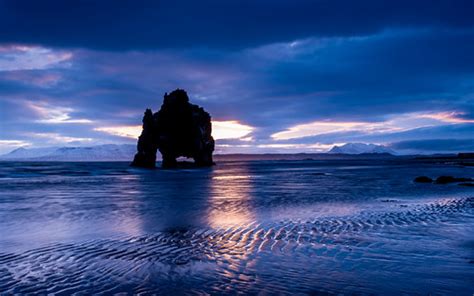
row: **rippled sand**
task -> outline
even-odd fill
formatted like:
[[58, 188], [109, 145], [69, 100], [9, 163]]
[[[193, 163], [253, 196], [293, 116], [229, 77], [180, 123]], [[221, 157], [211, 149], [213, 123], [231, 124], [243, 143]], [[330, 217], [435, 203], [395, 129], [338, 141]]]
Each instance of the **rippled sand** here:
[[50, 293], [66, 294], [77, 293], [90, 294], [105, 293], [220, 294], [224, 293], [311, 294], [318, 293], [341, 294], [437, 294], [470, 295], [474, 292], [472, 281], [474, 277], [474, 189], [453, 185], [413, 184], [412, 177], [423, 174], [434, 176], [444, 174], [473, 176], [472, 168], [402, 163], [387, 163], [295, 161], [291, 162], [227, 162], [210, 169], [173, 171], [132, 169], [123, 163], [4, 163], [0, 172], [1, 199], [0, 207], [0, 291], [5, 294]]

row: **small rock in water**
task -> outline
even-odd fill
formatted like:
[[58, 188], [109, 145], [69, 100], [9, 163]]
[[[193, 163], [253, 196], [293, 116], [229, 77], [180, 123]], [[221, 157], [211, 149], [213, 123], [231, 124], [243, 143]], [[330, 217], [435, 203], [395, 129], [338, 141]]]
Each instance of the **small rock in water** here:
[[457, 184], [460, 186], [473, 187], [474, 187], [474, 183], [469, 183], [465, 182], [467, 183], [461, 183]]
[[446, 184], [455, 182], [455, 178], [452, 176], [441, 176], [436, 179], [435, 183], [440, 184]]
[[414, 179], [414, 182], [421, 183], [432, 183], [433, 181], [434, 180], [426, 176], [419, 176]]
[[452, 176], [441, 176], [437, 178], [435, 182], [437, 184], [444, 184], [460, 182], [468, 182], [473, 180], [470, 178], [456, 178]]
[[469, 182], [474, 181], [474, 179], [472, 178], [455, 178], [456, 182]]

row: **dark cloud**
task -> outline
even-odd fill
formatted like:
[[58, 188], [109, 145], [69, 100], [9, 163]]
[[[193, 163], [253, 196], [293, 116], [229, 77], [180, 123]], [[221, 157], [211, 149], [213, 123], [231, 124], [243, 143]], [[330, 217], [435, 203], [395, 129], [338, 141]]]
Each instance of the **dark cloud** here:
[[[393, 143], [394, 147], [408, 151], [452, 151], [463, 148], [460, 142], [472, 138], [474, 110], [474, 1], [291, 1], [238, 1], [170, 2], [148, 1], [0, 1], [0, 100], [1, 140], [22, 140], [40, 144], [45, 141], [61, 140], [61, 136], [111, 142], [134, 141], [94, 131], [95, 126], [139, 125], [144, 108], [159, 109], [164, 92], [179, 88], [187, 89], [192, 101], [208, 109], [215, 120], [236, 120], [256, 128], [252, 135], [254, 141], [226, 140], [220, 144], [239, 145], [296, 144], [303, 145], [355, 142]], [[401, 129], [374, 133], [354, 130], [276, 141], [270, 136], [293, 126], [316, 121], [383, 123], [391, 120], [396, 120]], [[415, 112], [421, 113], [454, 112], [459, 122], [439, 122], [434, 126], [404, 123]], [[44, 116], [61, 117], [66, 114], [74, 122], [44, 123]], [[31, 103], [50, 110], [50, 115], [38, 114]], [[413, 141], [432, 141], [432, 150]], [[450, 139], [461, 140], [450, 150], [446, 146]], [[77, 119], [92, 120], [94, 124], [78, 123]], [[36, 43], [37, 47], [21, 46]]]
[[429, 27], [453, 29], [471, 28], [474, 24], [474, 4], [471, 0], [409, 1], [379, 1], [375, 0], [353, 1], [329, 0], [313, 1], [309, 0], [301, 1], [170, 1], [105, 1], [77, 0], [70, 1], [52, 0], [2, 0], [0, 4], [0, 43], [28, 43], [62, 47], [76, 47], [111, 50], [173, 48], [182, 47], [241, 48], [283, 41], [287, 41], [309, 37], [360, 36], [373, 34], [388, 28], [398, 28]]

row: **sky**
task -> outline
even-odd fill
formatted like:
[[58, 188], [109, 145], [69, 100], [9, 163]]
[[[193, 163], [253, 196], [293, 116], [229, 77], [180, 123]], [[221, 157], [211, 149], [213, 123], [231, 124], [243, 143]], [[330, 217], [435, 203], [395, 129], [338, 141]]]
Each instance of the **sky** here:
[[434, 0], [362, 1], [245, 1], [103, 1], [0, 0], [0, 154], [20, 147], [85, 146], [112, 143], [134, 144], [141, 130], [141, 119], [146, 108], [160, 109], [164, 93], [181, 87], [187, 91], [192, 103], [202, 106], [211, 114], [217, 153], [260, 153], [325, 152], [333, 146], [352, 142], [382, 144], [402, 153], [426, 153], [474, 151], [474, 1]]

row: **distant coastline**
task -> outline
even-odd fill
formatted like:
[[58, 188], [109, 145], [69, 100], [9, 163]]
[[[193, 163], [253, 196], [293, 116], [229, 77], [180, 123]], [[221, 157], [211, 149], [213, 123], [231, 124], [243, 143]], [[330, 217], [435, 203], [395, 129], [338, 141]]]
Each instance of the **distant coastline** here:
[[[130, 162], [136, 150], [136, 146], [131, 144], [106, 144], [87, 147], [60, 147], [38, 148], [20, 148], [6, 154], [0, 156], [0, 161], [56, 161], [75, 162], [102, 161], [111, 162], [115, 161], [120, 162]], [[474, 153], [457, 153], [423, 154], [398, 155], [387, 153], [336, 153], [330, 151], [314, 153], [312, 152], [290, 153], [218, 153], [214, 154], [216, 161], [273, 160], [336, 160], [389, 159], [408, 159], [448, 161], [462, 161], [468, 159], [473, 159]], [[186, 161], [185, 157], [180, 159], [180, 161]], [[160, 161], [160, 154], [157, 161]]]

